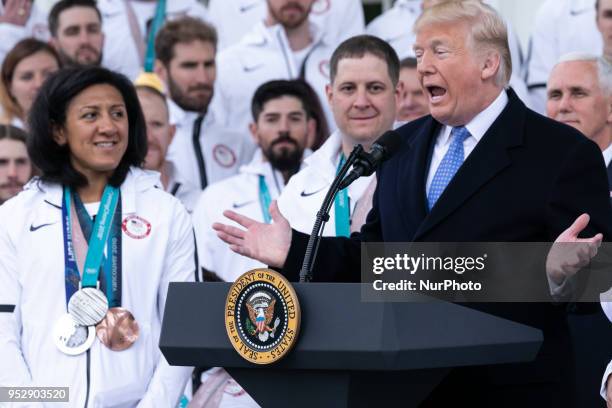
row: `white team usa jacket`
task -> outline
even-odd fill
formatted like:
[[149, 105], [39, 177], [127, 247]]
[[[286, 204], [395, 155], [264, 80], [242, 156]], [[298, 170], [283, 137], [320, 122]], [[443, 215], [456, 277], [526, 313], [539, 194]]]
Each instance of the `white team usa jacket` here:
[[[304, 161], [304, 168], [290, 179], [278, 200], [279, 210], [288, 221], [293, 229], [307, 234], [311, 233], [317, 213], [321, 206], [325, 196], [335, 177], [340, 156], [341, 136], [339, 131], [335, 131], [321, 147]], [[368, 177], [360, 177], [348, 187], [348, 192], [351, 217], [354, 212], [356, 204], [362, 197], [375, 176], [374, 174]], [[323, 232], [323, 236], [336, 236], [335, 225], [335, 203], [330, 210], [330, 219], [326, 224]]]
[[[267, 12], [267, 2], [263, 0], [208, 0], [208, 17], [217, 29], [219, 40], [218, 49], [221, 50], [238, 42], [256, 22], [265, 19]], [[360, 0], [315, 0], [308, 18], [321, 27], [326, 27], [335, 32], [336, 42], [339, 43], [347, 38], [364, 33], [364, 19], [363, 8]]]
[[591, 53], [600, 56], [603, 49], [602, 35], [598, 30], [596, 24], [595, 0], [546, 0], [537, 11], [530, 40], [530, 47], [528, 55], [526, 84], [530, 92], [534, 110], [545, 115], [546, 109], [546, 83], [553, 67], [564, 54], [572, 52]]
[[65, 355], [56, 348], [52, 339], [53, 324], [66, 312], [63, 239], [61, 215], [62, 186], [31, 181], [22, 193], [0, 206], [0, 306], [0, 362], [0, 386], [45, 386], [69, 387], [70, 403], [49, 403], [49, 407], [171, 407], [177, 404], [191, 370], [184, 367], [170, 367], [159, 351], [158, 344], [168, 285], [172, 281], [193, 281], [195, 268], [192, 228], [189, 216], [179, 201], [159, 188], [158, 174], [132, 168], [121, 187], [122, 213], [122, 306], [132, 312], [139, 326], [140, 336], [130, 349], [119, 352], [110, 351], [96, 339], [91, 349], [89, 363], [86, 353], [76, 356]]
[[264, 175], [272, 201], [276, 199], [284, 187], [284, 182], [281, 173], [272, 169], [271, 165], [263, 160], [261, 151], [257, 150], [253, 160], [247, 165], [241, 167], [239, 174], [209, 186], [204, 190], [199, 199], [192, 216], [196, 237], [198, 256], [200, 265], [209, 271], [215, 272], [220, 278], [226, 281], [233, 281], [246, 271], [256, 268], [267, 267], [260, 262], [234, 253], [229, 246], [219, 239], [211, 226], [215, 222], [225, 223], [239, 227], [239, 225], [223, 216], [223, 210], [231, 210], [261, 222], [265, 222], [259, 197], [259, 176]]
[[[219, 113], [209, 110], [202, 122], [199, 136], [201, 152], [204, 160], [204, 166], [208, 185], [237, 174], [241, 165], [248, 163], [251, 159], [255, 150], [255, 145], [246, 128], [240, 132], [224, 126], [220, 122]], [[167, 100], [170, 113], [170, 123], [176, 126], [176, 133], [168, 149], [166, 160], [171, 162], [176, 172], [175, 177], [201, 190], [200, 172], [193, 140], [194, 123], [198, 115], [194, 112], [188, 112], [183, 110], [168, 98]]]
[[[257, 87], [270, 80], [299, 78], [301, 66], [296, 62], [284, 30], [280, 24], [269, 27], [264, 26], [263, 21], [259, 21], [241, 41], [225, 49], [218, 54], [217, 63], [217, 78], [212, 105], [222, 123], [248, 132], [248, 125], [252, 120], [251, 109], [251, 101]], [[335, 129], [335, 123], [330, 109], [326, 101], [325, 87], [329, 82], [329, 62], [332, 54], [337, 45], [334, 41], [333, 36], [311, 22], [310, 29], [313, 36], [313, 44], [305, 66], [305, 79], [317, 93], [331, 129]]]
[[[135, 80], [142, 68], [143, 61], [140, 61], [137, 47], [131, 32], [126, 2], [122, 0], [97, 0], [97, 6], [101, 13], [103, 24], [102, 28], [105, 36], [102, 65], [110, 69], [124, 74], [131, 80]], [[207, 11], [203, 4], [196, 0], [174, 0], [166, 2], [166, 21], [187, 16], [207, 20]], [[142, 37], [146, 44], [148, 31], [144, 24], [139, 24]], [[147, 16], [146, 21], [154, 19], [155, 8], [151, 7], [151, 14]]]

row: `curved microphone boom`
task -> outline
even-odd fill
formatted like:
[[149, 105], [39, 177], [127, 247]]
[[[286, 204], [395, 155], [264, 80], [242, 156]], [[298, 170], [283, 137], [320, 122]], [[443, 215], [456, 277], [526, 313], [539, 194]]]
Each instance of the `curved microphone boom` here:
[[373, 144], [369, 153], [362, 153], [353, 165], [351, 172], [340, 182], [339, 190], [346, 188], [359, 177], [372, 175], [379, 165], [394, 155], [399, 149], [401, 145], [401, 139], [399, 134], [394, 129], [386, 132], [378, 139]]

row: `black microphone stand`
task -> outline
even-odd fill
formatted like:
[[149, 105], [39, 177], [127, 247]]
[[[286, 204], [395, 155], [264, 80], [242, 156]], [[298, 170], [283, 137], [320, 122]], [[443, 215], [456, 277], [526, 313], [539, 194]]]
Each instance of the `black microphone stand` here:
[[313, 228], [308, 243], [305, 253], [303, 263], [300, 272], [300, 282], [310, 282], [312, 279], [312, 272], [322, 234], [325, 224], [329, 219], [329, 213], [335, 197], [339, 190], [339, 186], [349, 169], [356, 161], [360, 159], [364, 152], [363, 147], [358, 143], [354, 148], [336, 176], [326, 195], [321, 207], [317, 214]]

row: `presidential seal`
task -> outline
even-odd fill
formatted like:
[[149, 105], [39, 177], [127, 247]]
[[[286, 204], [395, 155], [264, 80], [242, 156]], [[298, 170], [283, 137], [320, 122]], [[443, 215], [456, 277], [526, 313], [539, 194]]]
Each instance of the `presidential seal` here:
[[228, 336], [233, 348], [245, 359], [256, 364], [270, 364], [280, 360], [291, 350], [297, 339], [300, 323], [300, 306], [296, 295], [290, 283], [281, 274], [269, 269], [255, 269], [241, 275], [232, 285], [228, 294], [225, 307], [225, 323]]

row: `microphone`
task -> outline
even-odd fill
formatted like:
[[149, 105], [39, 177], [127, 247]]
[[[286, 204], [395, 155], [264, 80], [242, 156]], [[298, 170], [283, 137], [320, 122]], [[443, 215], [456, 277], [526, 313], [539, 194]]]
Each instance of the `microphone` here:
[[339, 190], [346, 188], [359, 177], [372, 175], [381, 163], [387, 160], [395, 154], [399, 149], [401, 145], [401, 139], [399, 134], [393, 130], [389, 130], [376, 140], [372, 146], [370, 153], [362, 153], [353, 166], [352, 170], [342, 181], [339, 186]]

